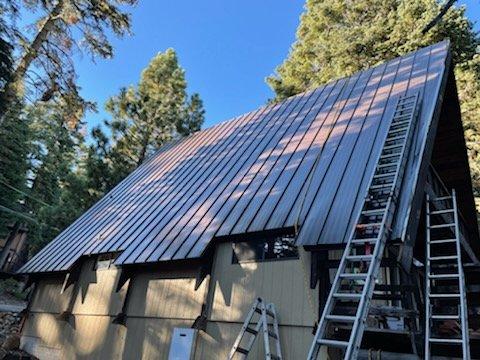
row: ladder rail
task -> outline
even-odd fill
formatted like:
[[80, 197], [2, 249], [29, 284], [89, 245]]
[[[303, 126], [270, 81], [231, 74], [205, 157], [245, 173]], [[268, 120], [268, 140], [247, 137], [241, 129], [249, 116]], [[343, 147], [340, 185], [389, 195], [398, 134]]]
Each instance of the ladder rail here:
[[263, 330], [263, 336], [265, 352], [265, 356], [266, 360], [272, 360], [272, 356], [271, 352], [270, 347], [269, 333], [267, 315], [266, 310], [267, 312], [266, 306], [263, 302], [261, 305], [261, 311], [262, 311], [261, 315], [261, 319]]
[[452, 192], [454, 215], [455, 228], [456, 246], [458, 256], [457, 260], [457, 264], [459, 275], [459, 291], [461, 295], [460, 312], [461, 310], [461, 319], [462, 327], [461, 325], [462, 337], [462, 347], [464, 359], [470, 360], [469, 341], [468, 318], [468, 314], [466, 301], [465, 280], [464, 276], [462, 260], [461, 256], [460, 237], [459, 225], [458, 218], [458, 210], [457, 208], [456, 193], [454, 189]]
[[[275, 310], [273, 303], [266, 304], [263, 299], [259, 297], [254, 302], [246, 317], [241, 329], [232, 347], [228, 356], [228, 360], [232, 360], [237, 353], [243, 354], [245, 358], [246, 358], [252, 349], [256, 339], [261, 330], [265, 349], [265, 360], [282, 360], [278, 323]], [[255, 313], [259, 313], [259, 318], [254, 327], [250, 327]], [[240, 346], [247, 332], [251, 335], [250, 336], [244, 348]], [[273, 354], [271, 350], [270, 337], [274, 338], [276, 354]], [[270, 331], [267, 316], [271, 316], [272, 320], [273, 331]]]
[[[233, 359], [234, 356], [236, 352], [239, 347], [246, 330], [250, 323], [260, 302], [259, 298], [255, 300], [255, 301], [246, 317], [241, 329], [233, 345], [228, 357], [229, 360]], [[250, 339], [248, 343], [251, 349], [251, 345], [252, 347], [256, 337], [252, 337], [252, 339]], [[257, 326], [262, 323], [259, 321], [257, 324]], [[249, 349], [248, 345], [247, 344], [247, 349]], [[250, 345], [250, 341], [252, 342]]]
[[[440, 197], [431, 199], [427, 193], [426, 198], [426, 239], [425, 284], [425, 347], [424, 351], [425, 359], [431, 359], [432, 353], [431, 344], [442, 344], [461, 345], [463, 359], [470, 360], [469, 338], [468, 327], [468, 315], [466, 298], [465, 281], [463, 269], [461, 248], [458, 210], [455, 190], [452, 189], [451, 196]], [[455, 242], [454, 247], [455, 255], [432, 256], [431, 245], [446, 244], [445, 240], [438, 240], [434, 241], [432, 234], [432, 229], [442, 228], [439, 226], [432, 226], [431, 221], [431, 216], [440, 215], [444, 213], [432, 209], [431, 205], [432, 201], [451, 201], [451, 210], [448, 205], [446, 210], [450, 210], [453, 216], [453, 222], [451, 228], [454, 229], [454, 239], [448, 239], [448, 244]], [[460, 324], [461, 334], [461, 339], [448, 337], [443, 337], [439, 334], [433, 338], [431, 329], [433, 325], [433, 320], [458, 320]], [[455, 299], [459, 302], [457, 315], [449, 314], [433, 314], [433, 306], [432, 301], [440, 301], [443, 299]], [[458, 293], [451, 289], [448, 293], [432, 293], [432, 286], [436, 286], [436, 282], [442, 279], [455, 279], [458, 283]], [[456, 272], [441, 274], [432, 274], [431, 261], [436, 259], [447, 260], [455, 260], [455, 263], [445, 264], [444, 267], [452, 266]], [[450, 223], [452, 220], [442, 218], [442, 221]]]
[[[410, 121], [406, 129], [406, 134], [400, 152], [396, 154], [384, 154], [385, 144], [377, 159], [377, 166], [371, 176], [367, 190], [366, 201], [373, 185], [374, 180], [378, 176], [377, 172], [380, 168], [382, 156], [396, 158], [396, 164], [391, 164], [391, 167], [396, 166], [395, 171], [386, 203], [383, 210], [382, 221], [374, 241], [370, 242], [374, 247], [368, 268], [356, 314], [345, 355], [345, 359], [356, 358], [362, 338], [359, 334], [363, 334], [369, 305], [374, 291], [374, 285], [379, 269], [389, 231], [389, 224], [393, 218], [397, 194], [401, 186], [399, 178], [403, 177], [404, 169], [407, 158], [406, 153], [410, 150], [419, 107], [419, 93], [413, 95], [400, 97], [397, 103], [397, 107], [402, 106], [401, 102], [413, 98], [412, 112], [407, 115]], [[341, 286], [342, 275], [349, 260], [350, 251], [355, 245], [354, 237], [357, 231], [357, 225], [351, 231], [337, 271], [320, 319], [318, 328], [308, 355], [309, 360], [317, 358], [320, 347], [319, 340], [325, 339], [328, 324], [327, 317], [333, 310], [335, 303], [335, 298]], [[405, 113], [397, 116], [393, 116], [390, 128], [394, 127], [397, 117], [404, 117]], [[355, 224], [359, 224], [362, 216], [362, 206]], [[389, 128], [384, 144], [389, 140], [390, 129]], [[409, 111], [401, 108], [401, 112]]]
[[425, 282], [425, 324], [426, 322], [425, 331], [425, 350], [424, 348], [425, 355], [425, 359], [430, 359], [430, 340], [431, 336], [430, 331], [431, 318], [430, 289], [430, 279], [427, 277], [430, 273], [430, 244], [431, 240], [430, 233], [430, 198], [427, 193], [426, 200], [426, 210], [427, 214], [426, 219], [426, 246], [426, 267], [425, 271], [427, 276]]
[[281, 359], [282, 357], [282, 355], [280, 343], [280, 334], [279, 330], [277, 317], [274, 304], [270, 302], [269, 307], [270, 311], [274, 314], [273, 320], [273, 324], [274, 332], [276, 333], [277, 337], [275, 340], [276, 353]]
[[[400, 189], [401, 185], [398, 180], [403, 173], [404, 167], [407, 160], [406, 154], [410, 147], [412, 138], [414, 133], [412, 129], [416, 126], [415, 117], [416, 113], [412, 113], [412, 120], [408, 125], [406, 133], [408, 134], [403, 144], [400, 157], [400, 162], [398, 162], [394, 178], [392, 185], [392, 189], [388, 198], [384, 214], [382, 218], [382, 224], [379, 233], [379, 239], [375, 245], [373, 257], [369, 267], [368, 274], [362, 292], [368, 292], [362, 297], [358, 306], [356, 320], [352, 328], [351, 336], [357, 336], [356, 342], [349, 346], [345, 355], [345, 359], [356, 358], [362, 337], [357, 334], [359, 333], [363, 334], [365, 326], [365, 319], [368, 314], [368, 310], [374, 290], [374, 286], [370, 283], [375, 283], [380, 266], [387, 238], [389, 234], [386, 232], [391, 229], [385, 229], [387, 223], [393, 216], [396, 204], [392, 200], [397, 198], [397, 193]], [[416, 94], [413, 109], [417, 108], [418, 94]], [[374, 260], [376, 265], [372, 265]]]

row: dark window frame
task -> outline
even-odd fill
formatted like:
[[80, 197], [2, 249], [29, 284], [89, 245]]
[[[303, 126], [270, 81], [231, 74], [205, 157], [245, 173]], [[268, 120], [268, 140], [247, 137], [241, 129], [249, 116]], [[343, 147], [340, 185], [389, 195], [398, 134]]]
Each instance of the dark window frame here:
[[[267, 236], [261, 239], [241, 241], [236, 241], [232, 243], [232, 256], [231, 263], [235, 265], [245, 263], [255, 263], [275, 261], [294, 260], [299, 260], [299, 255], [298, 246], [295, 245], [296, 237], [289, 235], [278, 235], [276, 236]], [[282, 242], [290, 242], [290, 248], [288, 249], [286, 254], [280, 254], [275, 250], [275, 246], [282, 246], [277, 243]], [[243, 249], [237, 249], [242, 246], [246, 248], [242, 251], [251, 251], [253, 255], [249, 258], [246, 257], [242, 258], [240, 252]]]
[[[120, 254], [118, 253], [102, 253], [97, 256], [95, 260], [94, 267], [93, 271], [99, 271], [108, 270], [112, 268], [113, 264], [118, 256]], [[100, 267], [99, 264], [103, 264]], [[104, 265], [104, 264], [108, 264], [109, 265]]]

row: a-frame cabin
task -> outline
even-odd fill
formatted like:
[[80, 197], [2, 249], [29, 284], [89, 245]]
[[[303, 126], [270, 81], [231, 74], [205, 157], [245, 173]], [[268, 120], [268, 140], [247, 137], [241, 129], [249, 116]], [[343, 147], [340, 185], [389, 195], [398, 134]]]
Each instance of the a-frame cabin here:
[[[401, 126], [399, 105], [408, 108], [408, 98], [416, 98], [409, 120], [413, 121], [401, 179], [396, 183], [395, 208], [385, 226], [385, 242], [366, 310], [368, 315], [360, 334], [361, 345], [353, 357], [423, 358], [426, 334], [432, 338], [430, 354], [462, 358], [462, 342], [434, 343], [436, 337], [461, 338], [461, 320], [440, 319], [434, 324], [426, 319], [427, 239], [435, 225], [448, 220], [443, 214], [437, 220], [432, 212], [447, 209], [433, 205], [427, 217], [426, 198], [450, 197], [454, 188], [458, 234], [468, 309], [469, 342], [472, 359], [480, 353], [480, 287], [479, 272], [480, 242], [458, 98], [448, 42], [441, 42], [275, 104], [271, 104], [164, 146], [19, 270], [29, 278], [31, 296], [22, 331], [22, 348], [42, 359], [165, 359], [170, 358], [227, 359], [253, 302], [259, 297], [275, 305], [282, 359], [305, 359], [311, 350], [340, 260], [356, 226], [382, 159], [397, 125]], [[328, 328], [328, 336], [340, 346], [319, 346], [317, 358], [341, 358], [352, 327], [347, 316]], [[248, 359], [265, 359], [264, 342], [258, 339], [248, 353]], [[357, 256], [363, 256], [351, 269], [360, 272], [372, 250], [366, 244]], [[360, 278], [338, 284], [340, 289], [362, 287]], [[453, 292], [451, 283], [439, 285], [433, 281], [431, 289], [441, 287]]]

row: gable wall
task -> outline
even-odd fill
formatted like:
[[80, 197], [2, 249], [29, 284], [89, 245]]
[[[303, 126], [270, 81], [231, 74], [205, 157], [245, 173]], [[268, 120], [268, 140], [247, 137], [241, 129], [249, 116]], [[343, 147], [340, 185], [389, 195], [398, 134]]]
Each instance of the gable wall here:
[[[310, 345], [314, 321], [318, 318], [318, 292], [309, 289], [310, 255], [301, 250], [300, 259], [254, 263], [232, 264], [232, 249], [230, 243], [224, 243], [217, 246], [211, 279], [204, 280], [198, 290], [194, 290], [196, 270], [161, 271], [140, 273], [135, 276], [128, 306], [126, 327], [112, 324], [115, 315], [121, 311], [127, 284], [116, 294], [115, 288], [119, 275], [119, 269], [93, 271], [93, 260], [85, 261], [76, 290], [73, 285], [60, 295], [63, 281], [61, 277], [43, 279], [38, 283], [31, 305], [31, 313], [22, 332], [22, 347], [42, 359], [167, 359], [173, 327], [191, 327], [196, 317], [200, 315], [206, 296], [207, 286], [211, 288], [212, 304], [209, 308], [207, 330], [199, 332], [196, 345], [195, 359], [222, 359], [226, 357], [255, 298], [261, 296], [267, 301], [275, 304], [279, 320], [281, 340], [285, 359], [304, 358]], [[72, 301], [72, 318], [68, 323], [57, 318], [58, 314], [66, 309]], [[263, 343], [259, 337], [252, 359], [261, 358], [263, 354]]]

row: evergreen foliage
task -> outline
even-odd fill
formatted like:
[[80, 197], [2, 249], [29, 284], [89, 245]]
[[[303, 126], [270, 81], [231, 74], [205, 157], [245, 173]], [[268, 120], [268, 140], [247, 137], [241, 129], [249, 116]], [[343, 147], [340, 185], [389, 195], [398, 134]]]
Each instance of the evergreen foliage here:
[[[53, 1], [33, 0], [8, 0], [8, 6], [1, 7], [5, 10], [4, 19], [9, 18], [8, 24], [11, 28], [18, 56], [15, 62], [16, 66], [4, 87], [5, 101], [12, 101], [17, 95], [26, 95], [33, 101], [39, 100], [46, 101], [57, 98], [68, 104], [70, 111], [70, 117], [74, 117], [79, 121], [86, 109], [92, 108], [93, 104], [83, 99], [79, 94], [74, 63], [71, 59], [75, 53], [84, 52], [93, 58], [99, 56], [105, 58], [113, 57], [113, 49], [106, 34], [110, 33], [121, 37], [130, 32], [130, 16], [120, 9], [126, 5], [134, 5], [137, 0], [57, 0]], [[35, 19], [31, 25], [27, 27], [30, 31], [20, 31], [16, 26], [16, 18], [26, 14]]]
[[356, 1], [334, 0], [307, 0], [297, 33], [297, 38], [287, 58], [267, 80], [279, 100], [303, 91], [320, 86], [333, 79], [350, 75], [357, 71], [373, 66], [388, 59], [403, 55], [419, 48], [450, 38], [460, 101], [475, 195], [480, 198], [480, 57], [479, 52], [480, 38], [473, 28], [473, 24], [466, 16], [464, 7], [453, 7], [445, 15], [430, 31], [422, 35], [422, 29], [439, 13], [441, 6], [436, 0], [360, 0]]
[[88, 176], [92, 182], [91, 188], [97, 190], [99, 195], [109, 190], [140, 164], [157, 149], [170, 140], [185, 136], [199, 130], [204, 120], [203, 104], [198, 94], [187, 96], [186, 87], [185, 72], [179, 65], [176, 53], [173, 49], [169, 49], [165, 52], [157, 54], [142, 73], [138, 85], [122, 89], [119, 94], [109, 99], [105, 107], [113, 118], [105, 123], [112, 135], [110, 140], [100, 128], [93, 129], [92, 136], [96, 142], [90, 147], [87, 164]]

